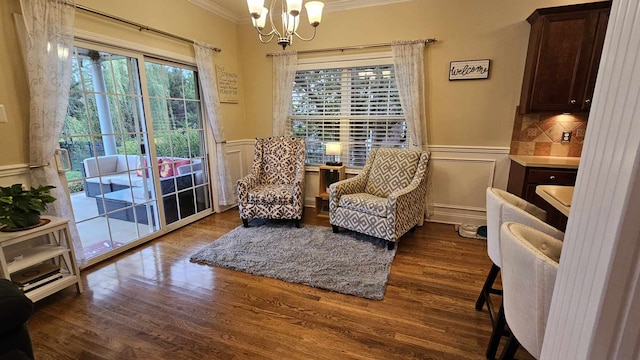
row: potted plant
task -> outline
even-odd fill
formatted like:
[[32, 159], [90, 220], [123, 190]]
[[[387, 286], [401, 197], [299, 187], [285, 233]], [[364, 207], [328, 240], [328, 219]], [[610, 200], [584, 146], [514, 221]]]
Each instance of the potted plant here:
[[0, 187], [0, 225], [5, 225], [4, 231], [8, 231], [34, 227], [40, 222], [40, 214], [47, 209], [47, 204], [54, 202], [56, 198], [50, 195], [50, 191], [54, 186], [47, 185], [45, 186], [41, 185], [36, 188], [24, 189], [21, 184], [15, 184], [9, 187]]

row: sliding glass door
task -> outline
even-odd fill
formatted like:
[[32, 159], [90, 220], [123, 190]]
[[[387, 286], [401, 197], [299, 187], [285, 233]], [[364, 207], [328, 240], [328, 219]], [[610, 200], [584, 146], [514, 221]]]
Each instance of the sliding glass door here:
[[86, 259], [103, 258], [118, 247], [152, 238], [154, 234], [170, 224], [184, 222], [192, 215], [211, 210], [207, 162], [206, 139], [200, 108], [196, 71], [190, 68], [146, 59], [141, 55], [88, 46], [75, 48], [68, 113], [59, 145], [69, 151], [72, 169], [65, 174], [70, 192], [79, 235], [83, 245]]
[[146, 60], [145, 65], [155, 149], [159, 171], [161, 192], [166, 222], [169, 224], [210, 208], [209, 195], [209, 182], [207, 169], [205, 132], [201, 114], [201, 105], [198, 93], [197, 73], [193, 70], [158, 61]]

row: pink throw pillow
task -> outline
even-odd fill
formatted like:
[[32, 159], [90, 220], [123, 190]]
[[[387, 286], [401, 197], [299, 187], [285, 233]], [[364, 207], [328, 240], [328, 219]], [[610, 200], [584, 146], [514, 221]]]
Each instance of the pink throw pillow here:
[[173, 160], [169, 158], [162, 158], [162, 161], [160, 165], [160, 177], [163, 178], [179, 175], [178, 174], [177, 168], [181, 166], [188, 165], [192, 162], [188, 159], [181, 159]]

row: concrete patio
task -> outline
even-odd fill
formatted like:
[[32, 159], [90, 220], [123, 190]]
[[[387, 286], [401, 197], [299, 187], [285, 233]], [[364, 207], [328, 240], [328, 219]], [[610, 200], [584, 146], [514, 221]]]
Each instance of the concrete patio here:
[[141, 224], [137, 224], [133, 222], [116, 219], [98, 213], [98, 209], [96, 199], [91, 197], [87, 197], [84, 192], [71, 193], [71, 197], [77, 229], [84, 248], [85, 258], [91, 258], [103, 254], [121, 245], [129, 243], [158, 230], [158, 226]]

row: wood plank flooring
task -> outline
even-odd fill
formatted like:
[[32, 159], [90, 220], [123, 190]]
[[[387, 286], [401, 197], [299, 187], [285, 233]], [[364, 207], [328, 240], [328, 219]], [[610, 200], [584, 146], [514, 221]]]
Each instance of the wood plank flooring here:
[[[77, 295], [73, 286], [37, 303], [29, 327], [37, 359], [377, 359], [483, 359], [492, 326], [486, 310], [479, 312], [474, 309], [475, 301], [491, 263], [487, 255], [485, 241], [460, 238], [452, 225], [428, 223], [401, 239], [393, 264], [384, 300], [373, 301], [221, 268], [190, 263], [190, 255], [241, 223], [236, 210], [231, 210], [221, 214], [215, 214], [82, 272], [85, 293]], [[329, 226], [328, 219], [315, 218], [313, 209], [306, 209], [303, 224]]]

